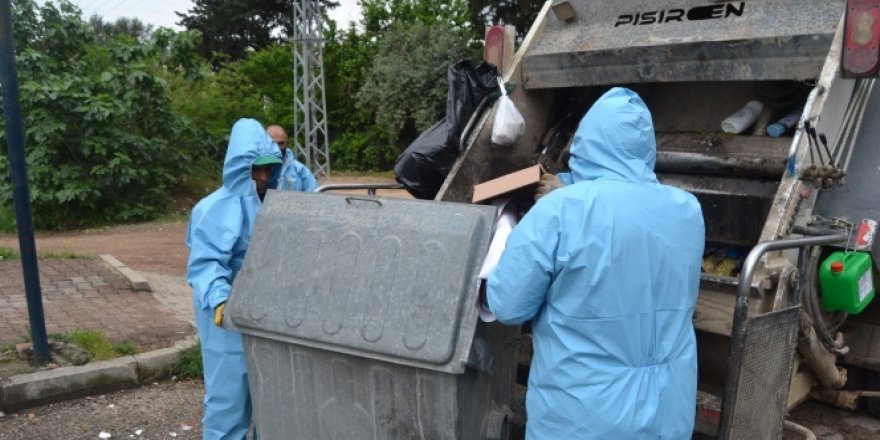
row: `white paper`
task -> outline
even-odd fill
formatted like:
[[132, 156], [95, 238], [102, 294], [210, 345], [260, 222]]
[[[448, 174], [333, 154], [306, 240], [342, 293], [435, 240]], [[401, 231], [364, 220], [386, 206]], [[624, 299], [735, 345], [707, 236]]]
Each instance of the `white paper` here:
[[[504, 250], [509, 236], [517, 222], [516, 216], [511, 210], [507, 209], [507, 200], [501, 200], [494, 203], [498, 208], [498, 215], [492, 241], [483, 264], [480, 270], [478, 278], [483, 281], [486, 281], [491, 273], [497, 265]], [[479, 318], [485, 322], [493, 322], [497, 320], [493, 313], [482, 301], [479, 305]]]

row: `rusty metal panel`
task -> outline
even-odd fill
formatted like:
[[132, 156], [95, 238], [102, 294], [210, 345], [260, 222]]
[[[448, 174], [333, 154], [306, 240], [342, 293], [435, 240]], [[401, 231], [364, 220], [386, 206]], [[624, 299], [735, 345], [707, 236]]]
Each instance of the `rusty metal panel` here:
[[326, 194], [309, 194], [271, 191], [256, 221], [244, 265], [233, 285], [227, 312], [236, 328], [246, 334], [329, 351], [449, 373], [464, 372], [476, 324], [477, 273], [491, 237], [495, 208], [476, 205]]
[[815, 79], [820, 72], [844, 9], [843, 0], [794, 0], [713, 2], [706, 0], [674, 0], [663, 2], [640, 0], [625, 2], [584, 0], [571, 2], [578, 17], [565, 23], [550, 15], [544, 35], [527, 53], [523, 62], [522, 77], [524, 87], [531, 89], [653, 82]]

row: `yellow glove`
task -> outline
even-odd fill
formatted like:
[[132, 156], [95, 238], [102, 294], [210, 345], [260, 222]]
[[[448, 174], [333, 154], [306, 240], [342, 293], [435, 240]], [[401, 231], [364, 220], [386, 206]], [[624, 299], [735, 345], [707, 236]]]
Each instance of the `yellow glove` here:
[[535, 193], [535, 199], [536, 201], [545, 195], [558, 188], [565, 186], [561, 180], [554, 174], [547, 173], [543, 175], [540, 181], [538, 182]]
[[215, 325], [222, 327], [223, 321], [223, 315], [225, 308], [225, 302], [224, 302], [220, 304], [214, 309], [214, 321]]

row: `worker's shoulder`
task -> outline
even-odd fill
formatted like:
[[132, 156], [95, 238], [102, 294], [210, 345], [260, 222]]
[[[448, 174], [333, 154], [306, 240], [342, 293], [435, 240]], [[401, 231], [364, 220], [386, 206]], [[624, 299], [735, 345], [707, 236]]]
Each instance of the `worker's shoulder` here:
[[674, 186], [661, 183], [657, 183], [659, 187], [674, 200], [692, 205], [693, 207], [698, 208], [700, 207], [699, 203], [696, 197], [691, 193], [687, 191], [680, 188]]
[[197, 219], [203, 216], [207, 215], [212, 217], [217, 215], [228, 216], [241, 210], [241, 196], [231, 192], [221, 187], [200, 200], [194, 207], [192, 211], [192, 218]]

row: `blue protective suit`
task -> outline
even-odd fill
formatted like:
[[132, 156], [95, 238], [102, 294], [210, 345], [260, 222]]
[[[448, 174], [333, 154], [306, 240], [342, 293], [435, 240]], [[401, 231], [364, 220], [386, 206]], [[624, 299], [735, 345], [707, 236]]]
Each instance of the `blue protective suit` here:
[[602, 96], [583, 118], [573, 140], [570, 162], [573, 183], [543, 196], [513, 230], [499, 263], [488, 280], [487, 301], [499, 321], [515, 325], [533, 319], [533, 357], [527, 390], [527, 439], [691, 439], [695, 415], [697, 372], [695, 336], [691, 321], [697, 296], [705, 230], [700, 205], [692, 194], [659, 183], [653, 171], [656, 150], [652, 119], [643, 101], [631, 90], [616, 87]]
[[[213, 323], [213, 309], [227, 300], [233, 281], [243, 262], [253, 224], [261, 205], [251, 173], [252, 163], [259, 157], [272, 155], [280, 159], [280, 151], [259, 123], [252, 119], [241, 119], [233, 126], [223, 168], [223, 186], [199, 202], [193, 209], [187, 233], [186, 243], [190, 250], [187, 279], [193, 289], [195, 314], [203, 358], [205, 390], [203, 428], [203, 439], [245, 439], [251, 419], [251, 404], [241, 334], [223, 329]], [[278, 177], [278, 166], [268, 186], [273, 189]]]
[[281, 175], [277, 185], [278, 190], [305, 192], [314, 192], [318, 187], [318, 182], [310, 170], [303, 164], [296, 159], [290, 148], [286, 148], [283, 157], [284, 162], [281, 169]]

